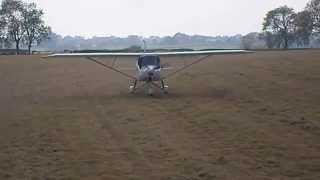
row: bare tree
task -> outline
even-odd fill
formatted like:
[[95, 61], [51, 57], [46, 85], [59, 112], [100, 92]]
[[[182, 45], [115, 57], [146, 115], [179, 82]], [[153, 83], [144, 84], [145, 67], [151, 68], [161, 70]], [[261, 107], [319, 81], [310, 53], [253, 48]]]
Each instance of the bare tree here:
[[282, 43], [281, 43], [283, 48], [286, 49], [288, 48], [290, 39], [292, 38], [294, 30], [294, 21], [296, 14], [295, 14], [293, 9], [286, 6], [283, 6], [268, 12], [265, 19], [264, 18], [263, 29], [266, 32], [271, 32], [281, 38]]
[[4, 31], [8, 39], [13, 40], [15, 43], [16, 49], [16, 53], [19, 54], [20, 48], [20, 43], [24, 35], [25, 31], [23, 24], [23, 18], [22, 14], [23, 4], [20, 0], [3, 0], [1, 5], [0, 14], [0, 23], [3, 27], [3, 31]]
[[40, 8], [39, 10], [34, 2], [29, 4], [24, 4], [24, 7], [22, 12], [23, 20], [23, 25], [25, 30], [24, 43], [27, 45], [29, 54], [31, 54], [31, 48], [34, 43], [40, 44], [42, 40], [44, 40], [48, 38], [51, 30], [50, 27], [46, 26], [43, 20], [43, 12]]

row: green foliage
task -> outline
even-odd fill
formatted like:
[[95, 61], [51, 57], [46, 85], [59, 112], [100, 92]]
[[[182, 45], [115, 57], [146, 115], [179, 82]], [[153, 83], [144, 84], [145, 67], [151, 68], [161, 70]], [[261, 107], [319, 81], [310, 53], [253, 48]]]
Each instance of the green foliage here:
[[[131, 47], [123, 49], [111, 50], [107, 49], [101, 50], [89, 49], [85, 50], [81, 50], [71, 51], [74, 53], [116, 53], [133, 52], [143, 52], [143, 50], [142, 49], [138, 50], [136, 49], [132, 49], [133, 46], [131, 46]], [[195, 51], [192, 49], [148, 49], [147, 52], [163, 52], [161, 51], [167, 52], [172, 51], [176, 52], [183, 51]]]
[[296, 42], [298, 46], [305, 46], [309, 45], [310, 41], [310, 37], [312, 33], [313, 29], [313, 22], [311, 14], [309, 11], [304, 11], [297, 13], [297, 14], [294, 21], [295, 29], [295, 36]]
[[311, 36], [313, 35], [313, 32], [320, 32], [320, 22], [319, 24], [320, 16], [320, 0], [311, 0], [307, 5], [305, 10], [297, 13], [295, 13], [293, 9], [286, 6], [283, 6], [275, 9], [268, 12], [264, 20], [263, 27], [264, 34], [263, 37], [265, 40], [267, 48], [287, 48], [294, 43], [295, 47], [308, 47], [310, 43]]
[[19, 54], [19, 48], [20, 42], [24, 35], [25, 31], [23, 27], [23, 18], [22, 14], [23, 4], [21, 1], [17, 0], [4, 0], [1, 5], [0, 14], [0, 21], [2, 33], [7, 37], [5, 38], [15, 42], [17, 51], [17, 54]]
[[29, 4], [25, 3], [23, 8], [22, 13], [24, 21], [24, 28], [26, 32], [24, 38], [24, 43], [28, 46], [29, 52], [30, 55], [32, 44], [35, 43], [41, 43], [42, 40], [47, 39], [51, 30], [50, 27], [46, 26], [43, 20], [43, 12], [41, 9], [37, 9], [37, 7], [35, 3], [31, 3]]
[[296, 15], [293, 9], [286, 6], [282, 6], [282, 7], [277, 8], [268, 12], [264, 20], [263, 26], [263, 30], [266, 32], [270, 32], [277, 35], [281, 40], [281, 46], [285, 49], [287, 49], [289, 45], [289, 41], [292, 39], [294, 31], [294, 20], [296, 16]]
[[319, 33], [320, 31], [320, 0], [311, 0], [307, 5], [306, 9], [310, 14], [313, 21], [313, 26], [315, 31]]
[[142, 46], [134, 45], [132, 46], [128, 47], [130, 48], [125, 49], [130, 52], [139, 52], [144, 50], [140, 47]]
[[272, 33], [268, 31], [265, 32], [260, 35], [260, 38], [264, 39], [266, 44], [267, 48], [271, 49], [274, 48], [280, 48], [280, 44], [281, 44], [277, 35]]
[[0, 39], [7, 41], [13, 41], [15, 42], [17, 54], [19, 54], [20, 45], [21, 41], [28, 46], [29, 52], [31, 52], [31, 48], [33, 43], [39, 43], [48, 37], [50, 31], [50, 27], [46, 26], [43, 20], [42, 21], [44, 12], [40, 9], [38, 9], [35, 3], [25, 3], [20, 0], [5, 0], [1, 2], [0, 17], [0, 23], [1, 35]]
[[264, 40], [261, 35], [262, 34], [255, 32], [253, 32], [248, 34], [244, 36], [243, 36], [241, 40], [242, 48], [247, 49], [261, 49], [265, 47], [265, 43], [262, 41]]

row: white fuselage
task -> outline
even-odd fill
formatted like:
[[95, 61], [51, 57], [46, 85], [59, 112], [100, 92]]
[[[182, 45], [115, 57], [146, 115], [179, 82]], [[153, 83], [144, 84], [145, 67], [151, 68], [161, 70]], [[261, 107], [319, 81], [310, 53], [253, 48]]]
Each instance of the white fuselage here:
[[138, 75], [137, 79], [140, 81], [160, 81], [161, 79], [161, 68], [157, 68], [156, 66], [152, 65], [147, 65], [149, 66], [144, 66], [140, 68], [141, 67], [137, 66], [138, 71]]
[[156, 81], [160, 81], [161, 79], [161, 71], [160, 58], [156, 56], [140, 56], [136, 64], [137, 70], [138, 71], [137, 78], [140, 81], [149, 81], [147, 82]]

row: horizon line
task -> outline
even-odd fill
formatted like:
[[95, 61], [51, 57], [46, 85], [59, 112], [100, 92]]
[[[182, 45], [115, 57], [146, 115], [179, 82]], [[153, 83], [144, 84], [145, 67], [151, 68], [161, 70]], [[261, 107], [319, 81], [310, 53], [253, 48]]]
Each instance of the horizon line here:
[[112, 37], [123, 38], [127, 38], [131, 36], [135, 36], [139, 37], [143, 39], [146, 38], [157, 37], [161, 38], [168, 37], [173, 37], [178, 34], [182, 34], [190, 36], [199, 36], [216, 37], [222, 37], [229, 36], [227, 37], [237, 36], [239, 35], [244, 36], [250, 33], [260, 33], [258, 32], [250, 32], [246, 34], [245, 35], [241, 33], [230, 35], [215, 35], [197, 34], [191, 34], [180, 32], [175, 33], [171, 35], [149, 35], [147, 36], [134, 34], [124, 35], [114, 35], [110, 34], [100, 35], [93, 35], [89, 36], [81, 35], [66, 35], [60, 34], [56, 32], [52, 32], [63, 37], [64, 38], [69, 36], [70, 37], [81, 37], [85, 39], [91, 39], [95, 37]]

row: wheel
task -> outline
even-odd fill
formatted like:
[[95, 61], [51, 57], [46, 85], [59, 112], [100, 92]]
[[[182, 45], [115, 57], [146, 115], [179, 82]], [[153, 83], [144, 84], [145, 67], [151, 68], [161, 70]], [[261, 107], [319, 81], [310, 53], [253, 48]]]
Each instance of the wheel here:
[[150, 88], [148, 90], [148, 95], [153, 96], [153, 90], [154, 89]]
[[164, 87], [163, 90], [164, 94], [168, 94], [168, 91], [167, 91], [169, 87], [166, 85], [162, 86]]
[[135, 90], [134, 86], [130, 86], [129, 89], [129, 91], [132, 95], [135, 91]]

